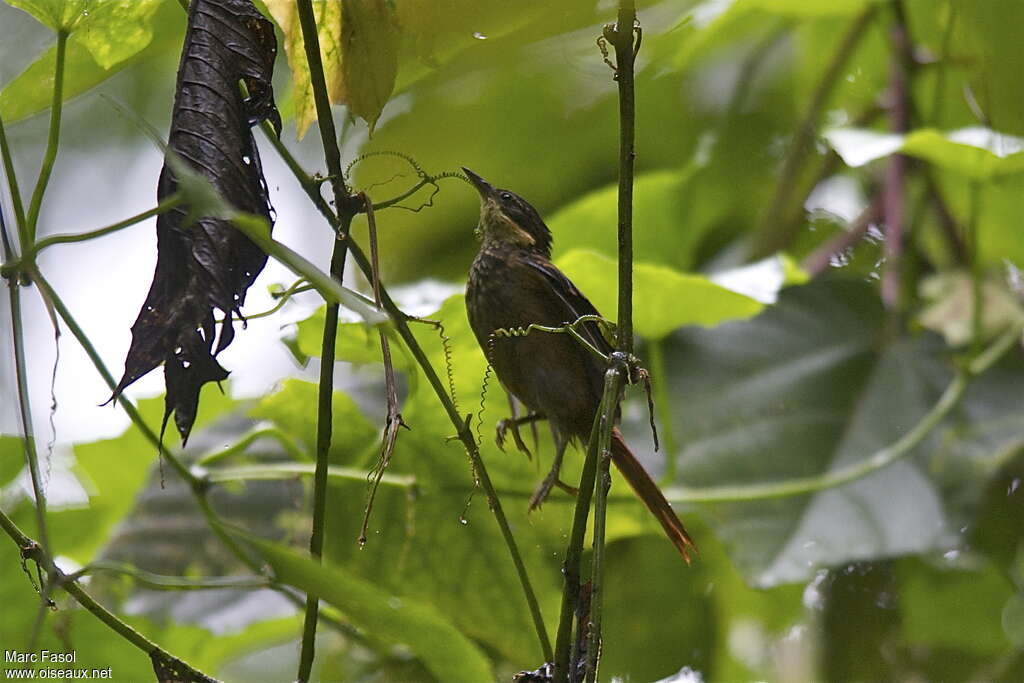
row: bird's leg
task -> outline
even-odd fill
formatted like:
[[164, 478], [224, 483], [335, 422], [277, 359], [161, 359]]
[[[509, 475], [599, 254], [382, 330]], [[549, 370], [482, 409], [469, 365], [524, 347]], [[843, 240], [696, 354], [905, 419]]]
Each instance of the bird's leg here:
[[511, 417], [499, 421], [496, 427], [496, 443], [503, 451], [506, 436], [510, 431], [517, 449], [526, 454], [528, 458], [532, 459], [532, 455], [523, 440], [519, 431], [519, 426], [527, 424], [533, 424], [540, 420], [546, 419], [544, 415], [537, 413], [530, 413], [524, 416], [520, 417], [514, 400], [510, 394], [510, 401]]
[[556, 451], [551, 469], [531, 497], [528, 511], [533, 511], [541, 506], [547, 497], [552, 487], [557, 486], [573, 495], [578, 493], [577, 489], [561, 481], [559, 477], [562, 461], [569, 439], [556, 433]]

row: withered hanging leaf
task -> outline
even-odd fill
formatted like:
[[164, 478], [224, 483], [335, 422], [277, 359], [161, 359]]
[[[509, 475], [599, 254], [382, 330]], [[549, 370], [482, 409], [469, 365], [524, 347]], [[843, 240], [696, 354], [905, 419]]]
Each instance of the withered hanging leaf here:
[[[329, 98], [333, 104], [346, 104], [350, 113], [366, 120], [372, 135], [375, 124], [394, 89], [397, 75], [401, 32], [394, 0], [332, 0], [313, 4], [318, 38]], [[285, 35], [285, 48], [293, 77], [296, 125], [300, 139], [317, 118], [303, 38], [294, 0], [265, 0], [267, 7]]]
[[[267, 255], [223, 217], [196, 215], [196, 207], [184, 206], [157, 219], [158, 257], [153, 283], [132, 330], [133, 339], [125, 364], [125, 373], [114, 392], [115, 398], [131, 383], [163, 363], [167, 393], [164, 426], [172, 411], [183, 442], [187, 439], [196, 415], [200, 390], [204, 383], [226, 379], [228, 373], [215, 358], [234, 338], [233, 318], [240, 317], [246, 291], [266, 264]], [[234, 209], [263, 217], [272, 225], [272, 210], [251, 125], [268, 118], [279, 132], [280, 120], [273, 98], [271, 80], [277, 47], [273, 24], [259, 13], [250, 0], [193, 0], [189, 5], [188, 26], [179, 68], [168, 150], [208, 181]], [[166, 161], [158, 183], [158, 198], [165, 199], [180, 189], [171, 163]], [[221, 312], [224, 319], [218, 334], [214, 310]], [[243, 98], [239, 83], [243, 81], [250, 96]]]

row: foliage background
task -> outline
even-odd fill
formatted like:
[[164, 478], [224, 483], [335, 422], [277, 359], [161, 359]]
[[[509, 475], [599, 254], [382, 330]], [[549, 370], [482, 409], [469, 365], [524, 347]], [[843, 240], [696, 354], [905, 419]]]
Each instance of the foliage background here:
[[[647, 465], [670, 479], [668, 491], [702, 549], [693, 567], [684, 567], [618, 479], [612, 493], [603, 678], [710, 680], [1024, 679], [1024, 496], [1021, 492], [1024, 368], [1018, 347], [971, 385], [963, 399], [903, 461], [849, 484], [808, 495], [692, 503], [707, 489], [814, 477], [864, 460], [908, 431], [936, 403], [962, 359], [1020, 320], [1021, 145], [1024, 123], [1016, 87], [1024, 60], [1016, 30], [1024, 14], [1022, 2], [911, 0], [901, 3], [915, 50], [908, 91], [917, 136], [887, 141], [886, 89], [891, 80], [893, 2], [671, 1], [642, 3], [643, 46], [638, 64], [637, 329], [659, 388], [659, 420], [666, 449], [653, 453], [641, 396], [626, 404], [623, 429]], [[432, 173], [468, 166], [533, 201], [554, 231], [556, 259], [606, 315], [613, 311], [616, 117], [614, 82], [594, 42], [612, 2], [451, 3], [400, 3], [396, 87], [369, 139], [366, 125], [338, 107], [346, 160], [370, 151], [402, 151]], [[413, 632], [374, 622], [373, 604], [416, 605], [470, 639], [497, 679], [542, 663], [518, 584], [483, 496], [471, 496], [472, 472], [433, 396], [405, 360], [403, 414], [413, 431], [401, 433], [391, 472], [402, 476], [380, 492], [366, 548], [355, 545], [367, 489], [362, 475], [332, 479], [326, 556], [337, 585], [374, 587], [337, 596], [342, 629], [321, 628], [317, 674], [324, 680], [432, 680], [438, 671]], [[161, 478], [152, 446], [100, 403], [107, 391], [66, 334], [57, 368], [56, 448], [48, 458], [51, 542], [65, 568], [116, 561], [163, 576], [249, 576], [211, 532], [188, 490], [168, 471]], [[177, 2], [136, 2], [126, 23], [82, 25], [69, 46], [68, 95], [61, 154], [42, 214], [41, 234], [84, 231], [150, 208], [161, 156], [106, 98], [122, 102], [161, 130], [167, 127], [184, 18]], [[301, 548], [308, 532], [308, 479], [294, 474], [264, 481], [271, 467], [310, 463], [315, 431], [315, 378], [322, 316], [308, 293], [247, 330], [221, 358], [233, 374], [227, 396], [209, 389], [186, 458], [224, 456], [203, 466], [221, 474], [211, 500], [219, 515], [253, 534]], [[156, 591], [125, 575], [96, 572], [89, 589], [166, 649], [226, 680], [286, 680], [293, 676], [301, 616], [270, 588]], [[404, 284], [402, 302], [446, 324], [459, 407], [476, 413], [486, 366], [466, 323], [460, 290], [474, 252], [475, 194], [460, 182], [444, 180], [428, 208], [379, 215], [386, 282]], [[153, 232], [142, 224], [99, 241], [53, 249], [40, 262], [112, 368], [119, 368], [155, 256]], [[508, 405], [493, 381], [484, 399], [482, 446], [549, 620], [557, 613], [561, 561], [572, 501], [560, 495], [529, 517], [525, 503], [552, 450], [543, 428], [535, 460], [497, 450], [489, 434]], [[20, 177], [32, 178], [45, 144], [52, 33], [14, 7], [0, 4], [0, 104]], [[340, 330], [334, 464], [366, 472], [377, 455], [384, 394], [372, 336], [354, 322]], [[797, 264], [847, 229], [885, 186], [888, 154], [900, 146], [912, 159], [904, 191], [908, 238], [900, 257], [900, 296], [886, 309], [878, 290], [893, 257], [884, 251], [882, 220], [813, 279]], [[76, 649], [82, 666], [112, 667], [118, 680], [149, 678], [147, 659], [61, 595], [59, 611], [45, 615], [40, 647]], [[268, 145], [262, 154], [278, 215], [275, 235], [325, 268], [330, 233]], [[35, 530], [16, 431], [12, 354], [4, 346], [0, 503], [24, 530]], [[12, 543], [0, 544], [0, 643], [25, 648], [39, 607]], [[40, 306], [28, 310], [33, 405], [41, 443], [48, 439], [53, 333]], [[282, 57], [276, 84], [288, 122], [284, 138], [308, 170], [323, 170], [314, 135], [295, 140], [302, 100]], [[383, 199], [415, 180], [403, 160], [377, 155], [355, 166], [354, 184]], [[865, 128], [858, 138], [816, 135], [791, 174], [782, 170], [818, 93], [825, 97], [816, 132]], [[819, 87], [834, 54], [864, 11], [872, 12], [841, 69]], [[417, 331], [436, 368], [446, 364], [437, 332]], [[794, 221], [766, 220], [781, 185]], [[967, 254], [961, 260], [933, 197], [940, 196]], [[269, 266], [255, 289], [291, 282], [285, 270]], [[986, 127], [972, 146], [950, 142], [949, 131]], [[161, 415], [158, 398], [139, 404], [151, 426]], [[972, 291], [979, 291], [985, 314], [972, 325]], [[160, 390], [151, 378], [130, 393], [140, 398]], [[741, 268], [766, 243], [770, 259]], [[428, 200], [429, 188], [406, 202], [413, 208]], [[578, 474], [580, 456], [569, 457], [568, 478]], [[253, 312], [273, 299], [252, 297]]]

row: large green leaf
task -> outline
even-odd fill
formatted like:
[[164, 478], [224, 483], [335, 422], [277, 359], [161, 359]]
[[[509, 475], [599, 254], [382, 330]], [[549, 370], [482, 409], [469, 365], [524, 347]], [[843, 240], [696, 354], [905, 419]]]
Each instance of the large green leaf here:
[[[660, 339], [672, 331], [685, 325], [713, 326], [725, 321], [752, 317], [765, 307], [760, 302], [717, 285], [702, 275], [681, 273], [665, 266], [636, 261], [633, 271], [634, 293], [634, 327], [638, 334], [653, 339]], [[615, 261], [596, 252], [574, 249], [556, 262], [576, 285], [605, 316], [613, 318], [617, 309], [617, 285], [612, 275], [617, 269]]]
[[[315, 453], [317, 429], [317, 403], [318, 389], [316, 384], [295, 379], [286, 381], [280, 390], [262, 399], [251, 413], [253, 417], [272, 420], [289, 435], [305, 444], [311, 454]], [[375, 439], [377, 431], [348, 395], [340, 391], [334, 393], [332, 404], [332, 449], [339, 458], [352, 457], [361, 452]]]
[[[88, 16], [80, 14], [66, 47], [63, 96], [65, 100], [76, 97], [145, 57], [172, 50], [179, 46], [185, 14], [174, 0], [106, 0], [102, 3], [89, 2]], [[45, 51], [22, 72], [0, 90], [0, 114], [7, 123], [17, 121], [42, 111], [51, 105], [57, 49], [52, 47]], [[62, 17], [56, 13], [59, 2], [38, 2], [38, 17]], [[160, 26], [160, 30], [154, 33], [153, 26]], [[66, 8], [75, 3], [69, 1]]]
[[338, 567], [321, 565], [277, 545], [249, 537], [250, 541], [273, 569], [277, 580], [319, 596], [341, 610], [353, 624], [380, 639], [406, 645], [440, 680], [469, 682], [491, 680], [493, 676], [490, 664], [479, 648], [464, 636], [439, 612], [427, 605], [393, 595]]
[[[709, 330], [691, 329], [679, 334], [670, 363], [671, 395], [681, 397], [673, 411], [683, 447], [679, 482], [687, 487], [768, 482], [808, 477], [858, 463], [905, 434], [935, 403], [953, 375], [935, 339], [927, 335], [890, 344], [884, 335], [882, 310], [871, 290], [862, 284], [835, 281], [784, 290], [777, 304], [749, 322], [728, 323]], [[753, 583], [767, 585], [807, 578], [817, 566], [953, 547], [961, 541], [960, 530], [972, 516], [984, 482], [998, 462], [996, 452], [1021, 440], [1024, 397], [1010, 387], [1022, 371], [1016, 362], [975, 380], [960, 408], [905, 459], [864, 479], [814, 494], [759, 501], [715, 504], [709, 509], [717, 531], [725, 539], [736, 562]]]

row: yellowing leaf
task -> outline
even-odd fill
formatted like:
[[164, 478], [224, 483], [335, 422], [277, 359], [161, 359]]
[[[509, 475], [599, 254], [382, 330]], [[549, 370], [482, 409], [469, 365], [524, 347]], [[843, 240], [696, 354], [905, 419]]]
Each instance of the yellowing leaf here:
[[[314, 3], [318, 38], [329, 98], [332, 104], [346, 104], [350, 112], [365, 119], [372, 133], [374, 125], [393, 90], [398, 67], [399, 28], [392, 4], [386, 0], [361, 0], [355, 3], [344, 0], [326, 0]], [[285, 48], [293, 79], [296, 125], [300, 139], [317, 118], [308, 62], [297, 11], [293, 0], [267, 0], [266, 5], [285, 36]]]

